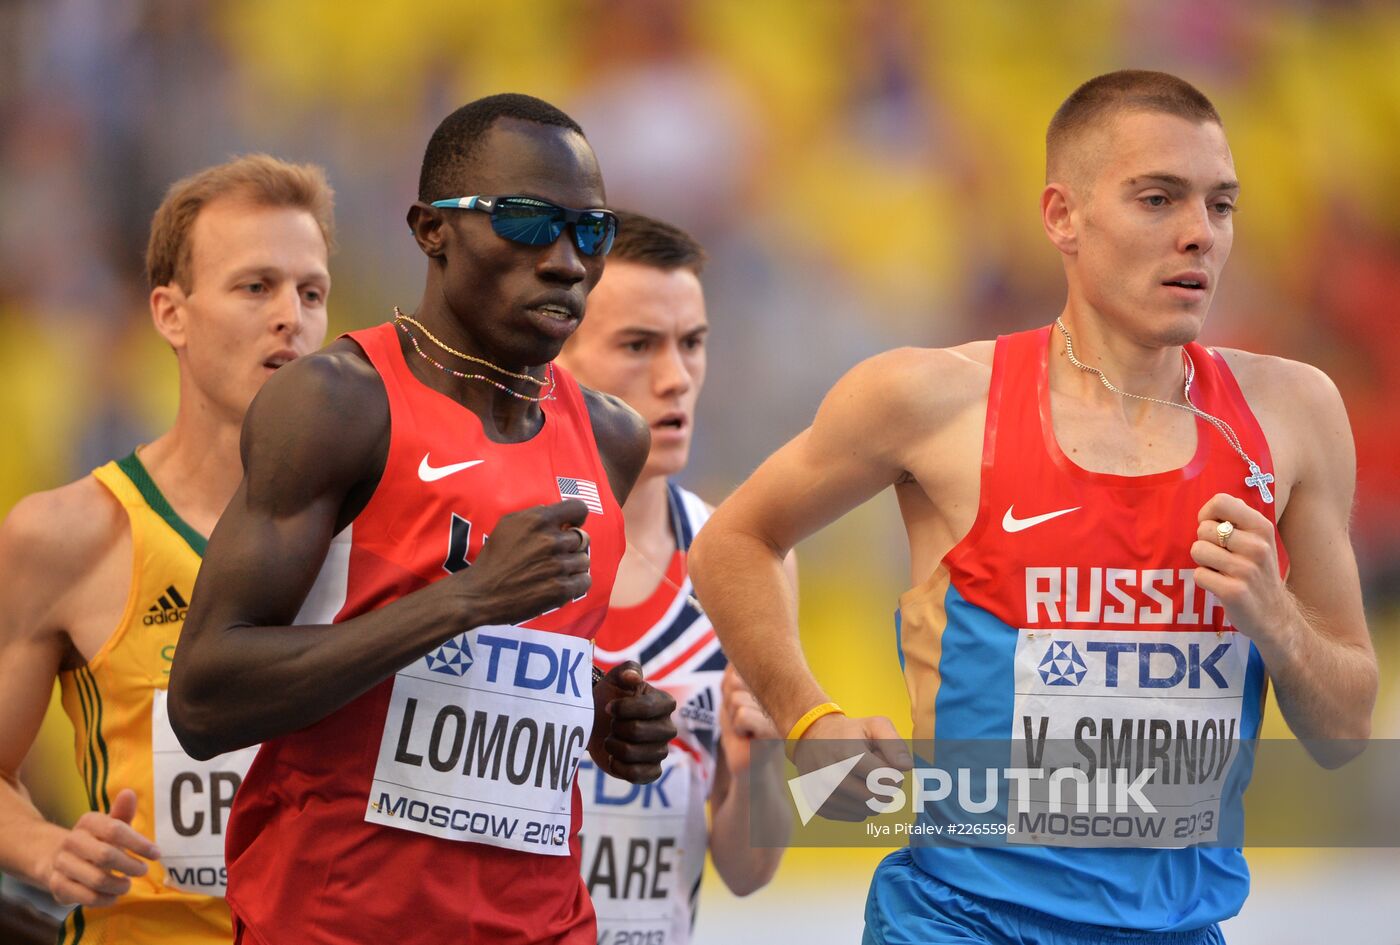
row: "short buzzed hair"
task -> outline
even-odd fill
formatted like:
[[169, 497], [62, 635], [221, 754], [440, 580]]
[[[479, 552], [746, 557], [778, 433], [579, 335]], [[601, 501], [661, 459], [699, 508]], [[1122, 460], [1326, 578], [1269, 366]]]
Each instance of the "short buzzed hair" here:
[[151, 289], [176, 283], [186, 291], [191, 291], [192, 230], [197, 216], [206, 205], [219, 198], [240, 198], [259, 206], [295, 208], [308, 212], [315, 220], [325, 241], [328, 253], [334, 249], [334, 193], [328, 182], [323, 168], [314, 164], [293, 164], [265, 154], [249, 154], [197, 172], [178, 181], [170, 187], [153, 217], [146, 256], [146, 276]]
[[1219, 114], [1209, 99], [1195, 87], [1181, 78], [1167, 73], [1141, 70], [1121, 70], [1093, 78], [1078, 87], [1059, 107], [1049, 125], [1046, 137], [1046, 164], [1047, 182], [1060, 175], [1060, 166], [1067, 151], [1087, 132], [1102, 128], [1110, 118], [1125, 111], [1146, 111], [1172, 115], [1197, 123], [1211, 122], [1224, 126]]
[[509, 118], [568, 129], [583, 136], [582, 127], [564, 112], [547, 102], [529, 95], [513, 93], [504, 93], [481, 98], [462, 106], [443, 119], [432, 135], [426, 148], [420, 171], [418, 200], [429, 203], [435, 200], [466, 195], [454, 192], [461, 184], [464, 169], [468, 166], [486, 133], [499, 120]]
[[678, 269], [687, 269], [699, 277], [709, 257], [696, 239], [677, 226], [631, 211], [617, 210], [619, 220], [618, 233], [607, 259], [629, 262], [667, 271]]

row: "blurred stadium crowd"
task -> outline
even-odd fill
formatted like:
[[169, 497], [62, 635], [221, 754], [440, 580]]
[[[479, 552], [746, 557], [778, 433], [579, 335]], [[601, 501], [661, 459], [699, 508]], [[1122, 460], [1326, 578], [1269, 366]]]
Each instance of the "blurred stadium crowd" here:
[[[711, 365], [688, 483], [714, 501], [810, 419], [822, 391], [859, 358], [896, 344], [942, 345], [1048, 323], [1063, 303], [1059, 262], [1038, 225], [1044, 127], [1055, 107], [1083, 78], [1126, 65], [1178, 72], [1212, 96], [1225, 119], [1243, 187], [1234, 252], [1204, 340], [1308, 360], [1326, 370], [1344, 393], [1357, 439], [1361, 477], [1354, 535], [1386, 667], [1400, 594], [1400, 222], [1400, 5], [1359, 0], [984, 2], [789, 0], [432, 0], [406, 5], [349, 0], [0, 0], [0, 512], [27, 492], [64, 483], [154, 434], [173, 416], [175, 363], [149, 326], [140, 267], [150, 215], [166, 185], [197, 167], [252, 149], [324, 164], [338, 193], [340, 251], [333, 261], [332, 332], [383, 321], [395, 303], [411, 309], [423, 264], [403, 228], [423, 147], [434, 124], [460, 102], [495, 91], [529, 91], [578, 118], [598, 151], [612, 203], [675, 221], [696, 233], [710, 250]], [[908, 724], [888, 618], [908, 571], [892, 503], [833, 529], [804, 556], [804, 621], [818, 671], [840, 668], [832, 693]]]

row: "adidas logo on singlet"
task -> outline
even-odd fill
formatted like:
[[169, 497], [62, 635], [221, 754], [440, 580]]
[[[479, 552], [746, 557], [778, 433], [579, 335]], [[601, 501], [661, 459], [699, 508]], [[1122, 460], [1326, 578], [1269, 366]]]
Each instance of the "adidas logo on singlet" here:
[[680, 712], [681, 717], [691, 723], [691, 728], [697, 738], [708, 751], [713, 751], [714, 732], [716, 725], [716, 716], [713, 690], [707, 688], [685, 703]]
[[186, 617], [188, 606], [186, 601], [174, 586], [170, 585], [157, 601], [151, 605], [143, 619], [143, 623], [148, 626], [162, 624], [182, 622]]

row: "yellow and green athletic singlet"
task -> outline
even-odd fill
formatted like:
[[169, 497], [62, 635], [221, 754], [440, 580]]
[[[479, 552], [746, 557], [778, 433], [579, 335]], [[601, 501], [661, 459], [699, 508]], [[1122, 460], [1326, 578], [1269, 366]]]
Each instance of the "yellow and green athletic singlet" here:
[[76, 908], [63, 923], [59, 945], [151, 945], [171, 943], [229, 943], [233, 935], [225, 901], [224, 832], [233, 795], [257, 749], [249, 748], [203, 762], [192, 760], [181, 749], [168, 722], [166, 700], [171, 662], [207, 540], [175, 513], [134, 453], [96, 469], [93, 474], [117, 498], [129, 516], [133, 546], [132, 580], [122, 616], [107, 642], [83, 667], [60, 674], [62, 703], [76, 730], [76, 755], [91, 810], [106, 812], [120, 789], [133, 788], [139, 797], [133, 828], [156, 842], [163, 857], [145, 876], [132, 878], [131, 890], [110, 908]]

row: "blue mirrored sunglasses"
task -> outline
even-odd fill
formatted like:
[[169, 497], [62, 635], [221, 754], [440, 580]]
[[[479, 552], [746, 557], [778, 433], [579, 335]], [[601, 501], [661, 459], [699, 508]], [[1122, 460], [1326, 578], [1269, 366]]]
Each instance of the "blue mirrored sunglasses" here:
[[432, 207], [472, 210], [488, 213], [494, 232], [505, 239], [530, 246], [546, 246], [555, 242], [567, 227], [578, 250], [588, 256], [605, 255], [610, 251], [617, 233], [618, 219], [611, 211], [600, 209], [571, 209], [528, 196], [468, 196], [432, 201]]

